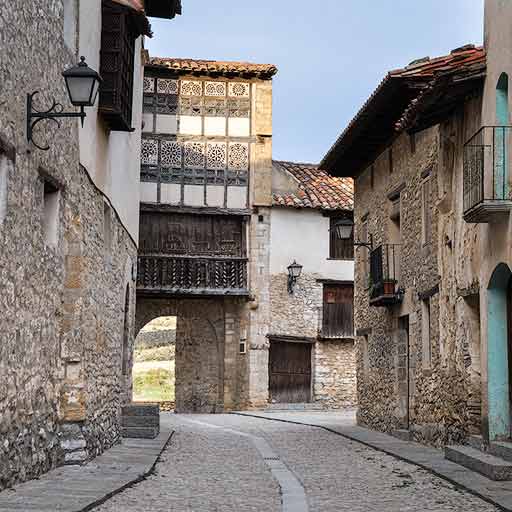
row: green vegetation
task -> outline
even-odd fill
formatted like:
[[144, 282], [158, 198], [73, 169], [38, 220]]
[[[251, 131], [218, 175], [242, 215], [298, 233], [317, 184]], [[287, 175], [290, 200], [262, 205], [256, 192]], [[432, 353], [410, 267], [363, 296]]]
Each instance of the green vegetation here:
[[165, 401], [174, 401], [175, 394], [174, 379], [174, 364], [168, 360], [168, 368], [163, 368], [158, 365], [158, 367], [147, 369], [147, 363], [143, 363], [145, 369], [134, 367], [133, 394], [133, 401], [140, 401], [154, 402]]

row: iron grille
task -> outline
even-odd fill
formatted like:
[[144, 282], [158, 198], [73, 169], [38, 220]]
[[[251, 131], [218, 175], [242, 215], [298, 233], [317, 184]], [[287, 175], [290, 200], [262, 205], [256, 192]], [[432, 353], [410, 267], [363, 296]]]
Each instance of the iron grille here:
[[467, 212], [485, 201], [510, 201], [510, 189], [508, 180], [509, 154], [511, 131], [512, 126], [484, 126], [464, 144], [463, 178], [463, 191], [464, 211]]
[[370, 299], [374, 299], [386, 296], [394, 296], [398, 294], [400, 245], [396, 244], [384, 244], [371, 251], [370, 256]]

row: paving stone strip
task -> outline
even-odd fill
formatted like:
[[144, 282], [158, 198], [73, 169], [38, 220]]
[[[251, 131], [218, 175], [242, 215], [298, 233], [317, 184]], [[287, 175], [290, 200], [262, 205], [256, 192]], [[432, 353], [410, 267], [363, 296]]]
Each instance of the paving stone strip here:
[[282, 512], [308, 512], [309, 510], [306, 496], [303, 485], [295, 475], [280, 459], [279, 455], [275, 452], [267, 441], [263, 438], [237, 430], [219, 426], [207, 422], [182, 418], [185, 422], [193, 423], [248, 438], [251, 440], [258, 451], [269, 468], [273, 476], [278, 482], [281, 490], [282, 500]]
[[512, 512], [512, 481], [493, 481], [464, 467], [445, 459], [444, 451], [413, 442], [400, 440], [392, 436], [357, 426], [349, 416], [341, 414], [335, 419], [332, 413], [298, 412], [235, 412], [230, 414], [319, 428], [357, 442], [396, 458], [413, 464], [459, 487], [506, 512]]
[[85, 466], [63, 466], [49, 472], [37, 479], [29, 481], [0, 493], [0, 512], [87, 512], [124, 490], [145, 479], [152, 474], [161, 455], [171, 440], [174, 431], [164, 426], [156, 439], [123, 439], [122, 444], [114, 446]]

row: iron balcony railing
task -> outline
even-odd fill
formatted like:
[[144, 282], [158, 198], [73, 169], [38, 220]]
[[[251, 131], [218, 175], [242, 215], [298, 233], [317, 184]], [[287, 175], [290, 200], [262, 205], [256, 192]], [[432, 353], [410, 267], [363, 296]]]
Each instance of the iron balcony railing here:
[[247, 293], [247, 258], [233, 257], [184, 256], [141, 255], [138, 259], [137, 287], [139, 291], [156, 292], [168, 292], [188, 294], [230, 294], [241, 295]]
[[384, 244], [372, 250], [370, 254], [370, 302], [384, 300], [383, 304], [397, 302], [400, 298], [400, 291], [398, 286], [400, 274], [400, 245], [396, 244]]
[[510, 201], [509, 183], [508, 179], [510, 162], [509, 153], [512, 131], [512, 126], [483, 126], [464, 144], [463, 163], [463, 193], [464, 211], [467, 212], [485, 201]]

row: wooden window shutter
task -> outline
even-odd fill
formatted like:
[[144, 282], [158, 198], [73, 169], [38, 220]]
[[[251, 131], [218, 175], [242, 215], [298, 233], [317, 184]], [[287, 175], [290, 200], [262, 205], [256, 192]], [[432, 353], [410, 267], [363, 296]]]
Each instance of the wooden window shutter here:
[[329, 252], [329, 259], [350, 260], [354, 260], [354, 240], [353, 236], [348, 240], [343, 240], [339, 239], [334, 228], [335, 223], [339, 220], [339, 217], [330, 217], [330, 229]]
[[112, 130], [121, 131], [134, 131], [131, 125], [132, 121], [133, 87], [134, 73], [135, 41], [137, 37], [129, 9], [109, 0], [102, 0], [102, 26], [100, 60], [100, 73], [103, 79], [100, 89], [99, 110], [102, 116]]
[[354, 312], [353, 308], [354, 296], [354, 289], [352, 284], [341, 284], [337, 285], [324, 285], [323, 315], [322, 332], [322, 336], [328, 338], [349, 338], [354, 336]]

